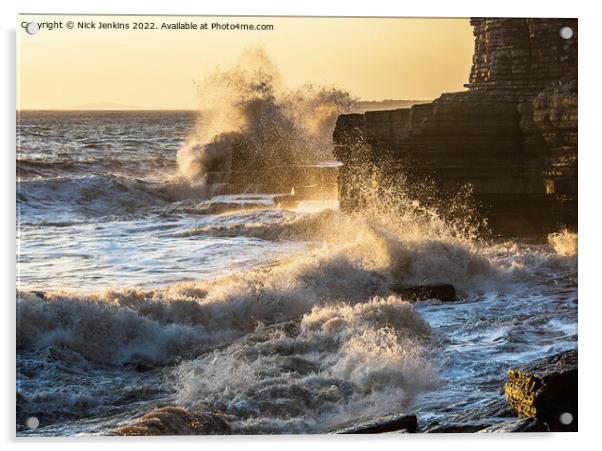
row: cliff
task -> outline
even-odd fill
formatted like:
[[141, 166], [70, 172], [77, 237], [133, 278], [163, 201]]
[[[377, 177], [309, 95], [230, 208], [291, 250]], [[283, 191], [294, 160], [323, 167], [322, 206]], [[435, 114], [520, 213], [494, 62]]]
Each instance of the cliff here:
[[[440, 198], [448, 198], [449, 193], [467, 185], [472, 187], [474, 196], [493, 231], [504, 236], [538, 236], [562, 227], [575, 228], [577, 221], [577, 19], [527, 19], [475, 18], [470, 21], [474, 28], [475, 47], [467, 91], [444, 94], [431, 103], [415, 105], [410, 108], [339, 116], [334, 132], [335, 156], [344, 164], [339, 173], [339, 194], [342, 208], [349, 211], [361, 208], [367, 193], [396, 183], [400, 175], [415, 181], [427, 178], [435, 181]], [[560, 36], [560, 28], [570, 26], [574, 34], [569, 40]], [[379, 183], [361, 173], [367, 167], [373, 167]]]

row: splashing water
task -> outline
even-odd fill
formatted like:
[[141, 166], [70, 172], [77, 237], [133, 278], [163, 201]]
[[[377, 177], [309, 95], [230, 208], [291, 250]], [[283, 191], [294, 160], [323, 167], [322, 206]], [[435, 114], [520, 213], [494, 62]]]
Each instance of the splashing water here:
[[[265, 267], [217, 277], [211, 280], [183, 282], [151, 290], [111, 290], [95, 295], [70, 292], [45, 293], [45, 299], [29, 293], [19, 296], [20, 325], [18, 347], [36, 363], [42, 350], [55, 349], [53, 360], [77, 359], [83, 366], [106, 365], [118, 368], [149, 368], [147, 384], [161, 389], [135, 395], [149, 409], [158, 395], [188, 409], [222, 413], [236, 433], [323, 432], [345, 421], [403, 411], [412, 412], [421, 407], [430, 415], [439, 408], [429, 398], [422, 404], [416, 401], [441, 390], [438, 403], [464, 397], [478, 405], [487, 390], [478, 397], [471, 383], [484, 384], [495, 394], [505, 371], [504, 363], [518, 352], [530, 357], [537, 351], [558, 349], [542, 343], [569, 344], [574, 333], [570, 303], [565, 306], [563, 291], [572, 293], [574, 259], [542, 245], [525, 246], [514, 243], [487, 244], [448, 236], [438, 238], [430, 231], [419, 238], [413, 223], [406, 240], [399, 221], [388, 229], [381, 218], [352, 217], [334, 210], [299, 214], [273, 223], [259, 221], [254, 227], [204, 231], [200, 234], [259, 235], [272, 240], [304, 240], [310, 244], [305, 249]], [[389, 280], [409, 283], [452, 282], [466, 300], [456, 306], [427, 303], [417, 308], [387, 292]], [[463, 341], [465, 336], [473, 337], [465, 343], [468, 360], [455, 356], [455, 346], [447, 350], [444, 340]], [[449, 379], [463, 361], [467, 375], [481, 371], [459, 385]], [[46, 397], [55, 410], [63, 403], [58, 393]], [[495, 366], [482, 367], [482, 359], [501, 359]], [[560, 285], [547, 288], [548, 278], [554, 273]], [[525, 324], [511, 322], [517, 311], [524, 317]], [[125, 410], [115, 421], [135, 415], [133, 410]], [[502, 351], [508, 342], [521, 351]], [[54, 422], [68, 414], [58, 410]], [[548, 303], [540, 296], [553, 292]], [[117, 391], [132, 390], [128, 384]], [[24, 362], [25, 369], [39, 375]]]
[[548, 242], [554, 249], [557, 253], [562, 255], [569, 256], [573, 257], [577, 255], [578, 245], [578, 237], [576, 233], [567, 231], [566, 229], [556, 233], [550, 234], [548, 237]]
[[228, 70], [216, 70], [199, 87], [201, 108], [195, 129], [178, 152], [177, 158], [179, 172], [194, 184], [207, 184], [207, 173], [218, 171], [256, 171], [263, 180], [282, 177], [281, 168], [318, 162], [332, 159], [331, 135], [337, 116], [352, 109], [355, 101], [350, 95], [335, 88], [306, 86], [295, 91], [283, 88], [277, 71], [262, 50], [257, 49], [243, 54], [239, 64]]
[[[357, 177], [366, 177], [361, 213], [343, 214], [335, 201], [306, 202], [293, 209], [278, 209], [269, 195], [231, 196], [245, 208], [215, 215], [206, 209], [207, 175], [216, 170], [235, 170], [232, 155], [241, 151], [271, 178], [270, 167], [332, 158], [330, 138], [335, 117], [354, 100], [336, 89], [305, 87], [297, 91], [284, 90], [275, 70], [260, 52], [251, 52], [233, 69], [215, 72], [200, 88], [203, 108], [198, 118], [173, 114], [35, 115], [21, 118], [22, 157], [18, 204], [20, 223], [20, 290], [17, 294], [18, 423], [34, 415], [42, 422], [37, 430], [19, 429], [19, 435], [105, 433], [159, 405], [174, 405], [221, 414], [236, 433], [324, 432], [345, 421], [394, 413], [417, 413], [421, 422], [442, 419], [498, 398], [508, 366], [576, 346], [577, 235], [564, 231], [551, 235], [547, 244], [480, 239], [481, 224], [467, 188], [439, 203], [424, 201], [438, 197], [428, 184], [416, 185], [400, 178], [393, 188], [380, 171], [367, 164]], [[413, 305], [388, 290], [391, 282], [408, 284], [453, 283], [462, 301], [444, 304], [433, 300]], [[165, 176], [178, 172], [185, 182]], [[63, 154], [63, 144], [76, 147]]]
[[179, 404], [199, 408], [224, 410], [230, 414], [240, 431], [259, 433], [276, 432], [274, 423], [267, 420], [274, 415], [280, 418], [279, 427], [286, 426], [290, 430], [300, 432], [314, 429], [323, 430], [349, 416], [349, 409], [356, 409], [363, 404], [362, 411], [374, 414], [386, 412], [394, 403], [399, 409], [415, 391], [432, 387], [435, 379], [434, 370], [426, 360], [424, 348], [430, 337], [430, 328], [415, 313], [409, 304], [393, 298], [374, 298], [367, 302], [353, 306], [342, 304], [314, 308], [298, 322], [276, 327], [260, 327], [242, 340], [225, 349], [179, 366], [174, 375]]

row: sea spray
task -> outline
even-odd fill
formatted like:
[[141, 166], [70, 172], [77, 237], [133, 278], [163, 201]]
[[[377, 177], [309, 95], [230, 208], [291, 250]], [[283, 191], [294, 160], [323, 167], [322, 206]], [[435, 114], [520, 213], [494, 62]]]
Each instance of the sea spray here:
[[284, 89], [277, 70], [260, 48], [243, 53], [239, 63], [231, 69], [225, 70], [217, 69], [199, 85], [199, 96], [201, 104], [197, 125], [177, 154], [179, 172], [193, 184], [208, 186], [208, 175], [213, 172], [234, 172], [243, 180], [247, 180], [241, 173], [247, 173], [249, 183], [277, 186], [280, 180], [286, 179], [286, 173], [292, 166], [309, 164], [332, 159], [332, 131], [338, 115], [351, 110], [356, 101], [350, 95], [333, 87], [315, 87], [308, 84], [297, 90]]
[[370, 414], [384, 414], [394, 405], [400, 410], [414, 393], [433, 386], [436, 380], [435, 371], [427, 362], [425, 345], [430, 341], [430, 327], [415, 314], [410, 304], [394, 298], [375, 298], [355, 306], [336, 304], [326, 307], [315, 307], [298, 322], [260, 328], [227, 348], [181, 365], [176, 369], [174, 381], [180, 405], [223, 412], [230, 415], [237, 430], [242, 433], [271, 433], [286, 423], [300, 432], [321, 432], [334, 422]]
[[[309, 241], [305, 249], [263, 267], [216, 276], [212, 280], [183, 282], [156, 289], [119, 289], [93, 294], [71, 292], [19, 293], [17, 308], [21, 319], [17, 327], [20, 378], [24, 381], [22, 412], [34, 414], [36, 406], [47, 406], [52, 421], [93, 412], [104, 405], [119, 405], [121, 397], [150, 401], [160, 394], [184, 406], [209, 408], [224, 413], [235, 430], [241, 433], [317, 432], [361, 416], [375, 416], [405, 410], [416, 396], [443, 383], [439, 374], [438, 340], [416, 309], [399, 297], [387, 295], [389, 280], [414, 283], [447, 281], [460, 288], [465, 301], [491, 307], [488, 293], [536, 300], [532, 308], [540, 309], [542, 278], [574, 271], [575, 260], [558, 254], [549, 246], [520, 246], [515, 243], [475, 243], [450, 236], [436, 237], [437, 227], [420, 237], [414, 227], [407, 228], [408, 234], [384, 227], [384, 216], [377, 221], [329, 210], [317, 213], [275, 215], [266, 227], [273, 240], [281, 236]], [[75, 393], [73, 402], [64, 403], [64, 395], [37, 381], [54, 381], [63, 366], [69, 367], [73, 378], [85, 379], [98, 364], [113, 372], [113, 384]], [[479, 333], [490, 321], [472, 320], [457, 333]], [[501, 330], [507, 330], [512, 317], [494, 310], [489, 316], [498, 318]], [[446, 306], [446, 310], [462, 317], [469, 311], [485, 308], [480, 305], [469, 308]], [[136, 392], [131, 385], [139, 370], [148, 375]], [[257, 222], [265, 212], [243, 213]], [[162, 386], [155, 371], [165, 372]], [[118, 373], [126, 368], [134, 374], [130, 377]], [[44, 400], [31, 394], [45, 390]], [[245, 229], [238, 228], [236, 236], [245, 236]], [[258, 224], [249, 233], [256, 233], [262, 226]]]
[[578, 237], [577, 233], [568, 231], [567, 229], [548, 235], [548, 242], [558, 254], [570, 257], [574, 257], [577, 255], [578, 247]]
[[[43, 298], [25, 293], [17, 299], [23, 321], [19, 326], [19, 346], [26, 348], [53, 346], [67, 347], [94, 361], [124, 363], [144, 359], [151, 363], [164, 363], [188, 354], [203, 352], [225, 344], [253, 330], [258, 323], [271, 324], [295, 319], [311, 310], [314, 306], [343, 301], [353, 304], [363, 302], [376, 294], [385, 295], [390, 277], [391, 262], [395, 262], [394, 275], [400, 276], [397, 259], [390, 251], [399, 252], [370, 227], [359, 223], [351, 224], [344, 231], [339, 221], [339, 233], [334, 242], [317, 244], [267, 267], [233, 274], [207, 281], [185, 282], [153, 290], [130, 289], [110, 290], [97, 294], [86, 294], [70, 292], [48, 292]], [[422, 280], [431, 275], [427, 267], [417, 266], [412, 260], [434, 255], [427, 246], [425, 252], [411, 253], [408, 247], [404, 278]], [[463, 266], [449, 259], [450, 267], [458, 269], [458, 277], [465, 278]], [[458, 253], [458, 258], [470, 258], [470, 252]], [[329, 228], [335, 224], [329, 221]]]
[[[414, 284], [443, 282], [452, 283], [468, 296], [486, 288], [500, 290], [512, 283], [528, 281], [543, 271], [575, 266], [570, 260], [537, 246], [523, 251], [512, 245], [478, 245], [453, 238], [439, 238], [428, 234], [421, 238], [411, 234], [407, 237], [362, 218], [349, 216], [331, 210], [283, 222], [265, 223], [267, 231], [257, 232], [262, 227], [251, 228], [251, 234], [268, 233], [275, 239], [279, 235], [311, 242], [304, 249], [269, 265], [206, 280], [183, 282], [156, 289], [120, 289], [91, 294], [63, 291], [45, 293], [44, 298], [24, 292], [18, 298], [21, 321], [18, 326], [18, 345], [25, 349], [53, 346], [68, 348], [93, 361], [121, 364], [143, 360], [151, 364], [161, 364], [226, 345], [252, 331], [259, 323], [272, 324], [293, 320], [309, 312], [313, 307], [345, 302], [352, 305], [363, 302], [375, 295], [386, 296], [389, 282]], [[237, 226], [236, 235], [243, 236], [248, 231]]]
[[[364, 212], [348, 214], [338, 210], [277, 209], [271, 202], [262, 209], [209, 216], [201, 207], [198, 196], [182, 202], [162, 180], [139, 180], [129, 172], [132, 157], [139, 161], [140, 171], [170, 172], [151, 157], [174, 155], [192, 122], [175, 114], [137, 123], [138, 114], [111, 116], [108, 120], [96, 115], [77, 124], [51, 114], [44, 123], [62, 121], [61, 147], [47, 147], [58, 154], [67, 146], [70, 159], [76, 146], [94, 145], [92, 155], [104, 164], [64, 164], [32, 164], [28, 181], [43, 173], [46, 181], [23, 185], [21, 192], [35, 208], [23, 209], [25, 223], [44, 211], [43, 221], [55, 220], [60, 211], [91, 210], [76, 227], [67, 220], [59, 229], [46, 222], [22, 228], [20, 275], [45, 273], [46, 279], [30, 279], [31, 292], [17, 293], [17, 309], [22, 320], [17, 325], [18, 422], [37, 415], [43, 427], [27, 434], [63, 434], [106, 432], [116, 423], [168, 404], [194, 405], [206, 401], [225, 414], [238, 432], [317, 432], [359, 416], [375, 416], [390, 412], [416, 413], [421, 420], [463, 411], [498, 395], [508, 365], [573, 345], [576, 340], [576, 258], [552, 243], [545, 244], [479, 239], [469, 215], [457, 220], [443, 216], [446, 206], [460, 212], [467, 206], [446, 193], [441, 206], [422, 201], [419, 184], [403, 182], [397, 190], [387, 184], [387, 174], [370, 167]], [[390, 281], [412, 284], [443, 282], [455, 284], [462, 301], [443, 305], [434, 300], [410, 305], [387, 291]], [[88, 165], [111, 174], [79, 179]], [[128, 164], [103, 163], [108, 150]], [[237, 259], [251, 248], [255, 250], [250, 262]], [[103, 134], [90, 143], [88, 137], [99, 129]], [[106, 222], [98, 221], [101, 214], [115, 215]], [[122, 170], [131, 175], [129, 180], [113, 172]], [[126, 129], [109, 139], [105, 133]], [[99, 255], [90, 251], [89, 243], [100, 249]], [[60, 172], [71, 180], [55, 181]], [[141, 219], [130, 223], [132, 211]], [[35, 149], [47, 149], [46, 140]], [[430, 332], [421, 332], [427, 320]], [[53, 291], [58, 286], [72, 289]]]
[[[361, 212], [349, 214], [331, 209], [314, 212], [277, 211], [272, 205], [255, 212], [243, 212], [203, 221], [203, 225], [164, 231], [164, 235], [198, 240], [206, 236], [243, 238], [248, 237], [279, 243], [305, 242], [305, 248], [262, 267], [218, 275], [207, 281], [180, 282], [153, 289], [116, 289], [94, 294], [72, 292], [24, 293], [18, 297], [18, 309], [24, 322], [18, 325], [18, 348], [24, 359], [19, 371], [27, 382], [28, 408], [21, 411], [34, 413], [36, 405], [47, 405], [54, 419], [95, 413], [92, 397], [78, 392], [72, 402], [61, 404], [61, 395], [47, 386], [45, 398], [30, 397], [36, 378], [45, 379], [38, 362], [45, 361], [48, 375], [65, 365], [85, 374], [100, 364], [115, 372], [113, 381], [126, 380], [126, 385], [115, 384], [127, 399], [150, 400], [159, 393], [181, 406], [206, 409], [224, 414], [235, 431], [242, 433], [321, 432], [348, 420], [405, 411], [417, 395], [446, 383], [440, 376], [440, 343], [415, 307], [388, 292], [389, 282], [416, 284], [435, 282], [453, 283], [468, 302], [482, 302], [481, 292], [513, 293], [512, 284], [522, 284], [551, 269], [571, 271], [572, 261], [546, 248], [520, 249], [478, 240], [468, 190], [446, 198], [443, 206], [428, 201], [436, 192], [427, 184], [418, 184], [399, 177], [394, 184], [387, 183], [386, 172], [366, 164], [366, 175], [371, 182], [362, 193], [365, 203]], [[285, 130], [281, 136], [298, 141], [299, 156], [311, 155], [317, 141], [306, 138], [320, 135], [320, 124], [309, 124], [276, 101], [283, 96], [259, 85], [259, 96], [244, 104], [266, 121], [238, 122], [236, 114], [229, 118], [236, 127], [227, 127], [197, 146], [185, 166], [197, 176], [223, 168], [223, 155], [230, 155], [240, 143], [271, 144], [265, 166], [287, 155], [287, 140], [271, 140], [256, 131]], [[160, 186], [140, 203], [161, 208], [164, 214], [175, 205], [166, 187]], [[92, 392], [107, 405], [118, 405], [120, 397], [114, 391], [98, 389]], [[118, 371], [148, 374], [139, 391], [132, 390], [132, 379]], [[118, 180], [125, 198], [148, 188]], [[269, 127], [274, 121], [282, 127]], [[157, 382], [162, 372], [163, 384]]]

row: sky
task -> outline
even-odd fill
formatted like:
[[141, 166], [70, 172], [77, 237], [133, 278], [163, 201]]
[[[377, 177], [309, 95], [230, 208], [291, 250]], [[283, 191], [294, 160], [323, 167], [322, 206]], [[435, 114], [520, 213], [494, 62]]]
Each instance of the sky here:
[[[342, 18], [276, 17], [80, 16], [20, 15], [17, 24], [17, 109], [198, 109], [200, 101], [196, 87], [217, 67], [224, 69], [235, 65], [246, 50], [260, 48], [267, 54], [285, 86], [295, 89], [308, 83], [338, 87], [363, 100], [403, 99], [412, 100], [431, 100], [446, 92], [460, 91], [468, 80], [474, 43], [469, 19]], [[270, 25], [272, 30], [211, 29], [213, 23], [225, 24]], [[163, 23], [172, 25], [194, 22], [198, 29], [161, 29]], [[130, 29], [102, 29], [99, 22], [128, 24]], [[30, 22], [39, 23], [40, 30], [31, 36], [23, 26]], [[78, 22], [94, 22], [95, 29], [79, 29]], [[61, 22], [61, 27], [49, 28], [52, 22]], [[74, 29], [67, 29], [67, 21], [73, 22]], [[144, 29], [132, 29], [140, 22]], [[205, 23], [210, 29], [201, 29]]]

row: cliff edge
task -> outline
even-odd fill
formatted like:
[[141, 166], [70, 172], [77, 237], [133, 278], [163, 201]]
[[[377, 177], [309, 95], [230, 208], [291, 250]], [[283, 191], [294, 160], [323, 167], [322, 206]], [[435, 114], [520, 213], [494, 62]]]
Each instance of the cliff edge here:
[[[505, 236], [541, 236], [562, 227], [575, 229], [577, 220], [577, 19], [473, 18], [475, 49], [466, 91], [444, 94], [431, 103], [415, 105], [410, 108], [342, 115], [338, 118], [334, 132], [335, 156], [344, 164], [339, 171], [339, 193], [342, 209], [349, 211], [360, 209], [367, 193], [395, 183], [401, 174], [415, 180], [426, 177], [435, 181], [441, 199], [462, 186], [470, 185], [483, 215], [494, 233]], [[374, 168], [379, 181], [364, 176], [361, 170], [367, 166]], [[570, 27], [573, 33], [569, 39], [561, 37], [560, 29]]]

